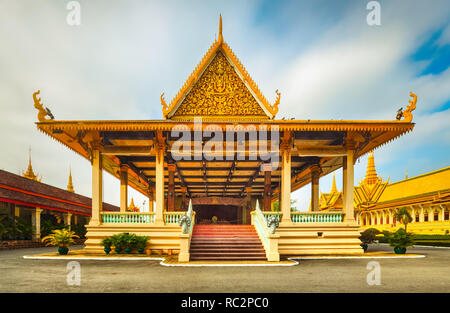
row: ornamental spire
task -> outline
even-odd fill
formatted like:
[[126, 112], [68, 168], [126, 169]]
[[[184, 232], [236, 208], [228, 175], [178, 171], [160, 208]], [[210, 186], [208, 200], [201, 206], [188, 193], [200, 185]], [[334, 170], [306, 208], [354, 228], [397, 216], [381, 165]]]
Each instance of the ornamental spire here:
[[31, 158], [31, 147], [29, 147], [29, 161], [27, 170], [24, 174], [22, 171], [22, 176], [29, 179], [37, 181], [41, 181], [41, 179], [38, 179], [37, 175], [35, 175], [35, 174], [32, 167]]
[[373, 150], [369, 154], [367, 168], [366, 175], [364, 180], [366, 184], [370, 184], [370, 185], [374, 184], [379, 180], [378, 175], [377, 175], [375, 166]]
[[222, 27], [222, 17], [220, 13], [219, 26], [219, 31], [218, 40], [220, 44], [223, 42]]
[[66, 189], [68, 189], [66, 190], [74, 193], [74, 188], [72, 182], [71, 168], [70, 167], [69, 173], [69, 177], [68, 184]]
[[335, 175], [333, 172], [333, 176], [332, 187], [330, 193], [336, 193], [337, 191], [335, 176]]

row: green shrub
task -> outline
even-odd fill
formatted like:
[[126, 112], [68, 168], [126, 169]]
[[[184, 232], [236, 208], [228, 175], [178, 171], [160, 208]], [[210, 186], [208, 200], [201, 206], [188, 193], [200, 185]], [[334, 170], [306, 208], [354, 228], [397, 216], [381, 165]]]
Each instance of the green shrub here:
[[372, 243], [377, 239], [376, 235], [380, 233], [380, 231], [374, 228], [369, 228], [362, 232], [360, 237], [358, 238], [363, 242], [361, 243], [368, 244]]
[[125, 243], [125, 238], [126, 234], [124, 233], [119, 233], [121, 234], [116, 234], [112, 236], [111, 237], [112, 245], [116, 248], [122, 249], [125, 247], [126, 241]]
[[136, 245], [137, 249], [145, 249], [146, 246], [149, 238], [148, 236], [137, 236], [137, 240]]
[[406, 248], [414, 245], [415, 241], [414, 243], [413, 237], [411, 233], [407, 233], [402, 227], [395, 232], [394, 233], [390, 233], [387, 231], [382, 232], [387, 239], [390, 246], [396, 248]]
[[101, 244], [105, 249], [110, 249], [113, 244], [113, 242], [111, 238], [112, 237], [104, 237], [106, 238], [102, 239]]
[[75, 225], [71, 225], [71, 230], [73, 230], [78, 237], [84, 239], [86, 238], [85, 236], [87, 232], [85, 225], [77, 224], [73, 224]]
[[136, 248], [137, 242], [137, 240], [138, 236], [134, 234], [125, 233], [127, 234], [124, 236], [125, 248], [132, 249]]

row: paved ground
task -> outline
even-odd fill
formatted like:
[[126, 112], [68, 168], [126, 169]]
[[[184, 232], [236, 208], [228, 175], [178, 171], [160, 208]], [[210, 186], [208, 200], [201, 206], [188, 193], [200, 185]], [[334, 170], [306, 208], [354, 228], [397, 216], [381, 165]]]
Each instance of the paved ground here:
[[[227, 267], [215, 268], [205, 267], [197, 268], [175, 267], [166, 267], [159, 265], [158, 261], [79, 261], [81, 265], [81, 286], [68, 286], [66, 280], [68, 272], [66, 260], [26, 260], [22, 256], [55, 251], [55, 248], [37, 248], [0, 251], [0, 292], [150, 292], [154, 293], [185, 292], [319, 292], [450, 292], [450, 249], [428, 248], [409, 248], [408, 253], [426, 254], [426, 258], [414, 259], [378, 259], [381, 272], [381, 285], [368, 285], [366, 278], [371, 270], [367, 269], [368, 260], [301, 260], [299, 265], [288, 267]], [[391, 251], [390, 247], [378, 245], [369, 247], [369, 250], [384, 250]]]

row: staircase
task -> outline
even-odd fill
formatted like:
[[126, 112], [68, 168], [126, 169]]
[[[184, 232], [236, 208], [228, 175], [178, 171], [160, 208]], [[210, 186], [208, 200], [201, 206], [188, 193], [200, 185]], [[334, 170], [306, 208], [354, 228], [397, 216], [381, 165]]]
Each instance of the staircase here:
[[267, 260], [265, 251], [256, 231], [252, 225], [195, 225], [192, 234], [190, 250], [190, 260]]

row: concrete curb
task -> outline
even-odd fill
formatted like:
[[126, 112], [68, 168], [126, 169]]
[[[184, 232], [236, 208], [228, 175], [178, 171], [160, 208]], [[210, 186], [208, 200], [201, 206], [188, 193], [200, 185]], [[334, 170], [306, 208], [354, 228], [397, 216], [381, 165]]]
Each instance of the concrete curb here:
[[325, 257], [316, 257], [310, 256], [312, 257], [296, 257], [288, 258], [291, 260], [295, 259], [304, 260], [311, 260], [332, 259], [395, 259], [416, 258], [424, 258], [427, 256], [423, 255], [416, 255], [412, 256], [345, 256]]
[[[414, 245], [414, 248], [431, 248], [446, 249], [450, 249], [450, 247], [433, 246], [421, 245]], [[389, 246], [389, 244], [385, 243], [379, 243], [376, 245], [382, 245]]]
[[112, 260], [116, 261], [118, 260], [123, 261], [154, 260], [158, 260], [162, 262], [158, 263], [163, 266], [170, 267], [221, 267], [252, 266], [294, 266], [299, 264], [296, 260], [291, 260], [293, 264], [263, 264], [253, 263], [231, 264], [224, 263], [214, 264], [177, 264], [165, 263], [165, 258], [140, 257], [65, 257], [53, 256], [55, 257], [47, 256], [23, 256], [24, 259], [39, 260]]

